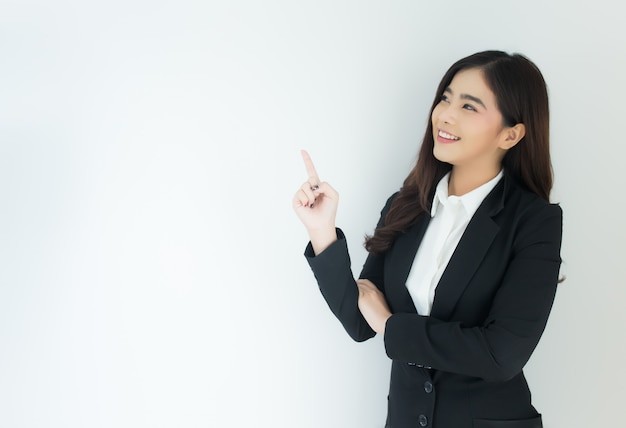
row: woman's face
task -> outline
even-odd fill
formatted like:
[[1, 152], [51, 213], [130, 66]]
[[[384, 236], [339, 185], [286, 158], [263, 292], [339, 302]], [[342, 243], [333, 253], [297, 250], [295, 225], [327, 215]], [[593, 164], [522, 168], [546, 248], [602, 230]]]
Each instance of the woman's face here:
[[434, 109], [431, 116], [434, 142], [434, 155], [438, 160], [460, 167], [499, 169], [506, 146], [505, 142], [508, 128], [504, 125], [502, 115], [497, 107], [495, 95], [486, 84], [481, 69], [467, 69], [458, 72], [454, 77], [449, 85], [441, 95], [441, 99]]

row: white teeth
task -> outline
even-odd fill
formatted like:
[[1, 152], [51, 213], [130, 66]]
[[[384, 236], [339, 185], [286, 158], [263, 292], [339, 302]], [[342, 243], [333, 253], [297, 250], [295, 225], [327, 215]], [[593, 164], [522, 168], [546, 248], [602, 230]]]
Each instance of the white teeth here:
[[459, 140], [460, 138], [439, 130], [438, 135], [442, 137], [443, 138], [453, 140]]

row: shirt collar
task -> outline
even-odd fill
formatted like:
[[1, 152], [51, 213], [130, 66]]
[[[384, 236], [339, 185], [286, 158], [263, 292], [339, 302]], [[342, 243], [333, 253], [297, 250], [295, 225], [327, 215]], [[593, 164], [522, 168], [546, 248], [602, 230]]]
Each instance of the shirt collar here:
[[470, 218], [474, 214], [482, 202], [485, 198], [497, 184], [503, 176], [503, 170], [501, 170], [492, 180], [461, 196], [449, 196], [448, 192], [450, 173], [449, 171], [439, 182], [436, 188], [431, 210], [431, 217], [435, 216], [440, 205], [444, 206], [453, 198], [459, 201], [464, 208]]

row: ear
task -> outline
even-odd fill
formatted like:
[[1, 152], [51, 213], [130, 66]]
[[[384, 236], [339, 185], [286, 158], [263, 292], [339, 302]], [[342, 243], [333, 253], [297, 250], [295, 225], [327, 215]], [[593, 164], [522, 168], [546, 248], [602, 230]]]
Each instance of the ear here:
[[503, 138], [500, 144], [500, 149], [508, 150], [515, 146], [525, 135], [525, 124], [519, 123], [502, 131], [503, 132]]

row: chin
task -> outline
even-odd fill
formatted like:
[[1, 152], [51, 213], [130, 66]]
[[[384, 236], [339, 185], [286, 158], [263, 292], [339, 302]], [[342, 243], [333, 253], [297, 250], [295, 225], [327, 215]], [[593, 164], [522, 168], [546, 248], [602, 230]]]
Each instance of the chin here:
[[453, 157], [448, 154], [445, 153], [445, 150], [441, 150], [441, 149], [437, 147], [437, 143], [435, 143], [435, 146], [433, 150], [433, 155], [438, 161], [452, 164]]

